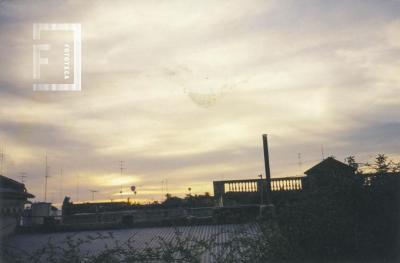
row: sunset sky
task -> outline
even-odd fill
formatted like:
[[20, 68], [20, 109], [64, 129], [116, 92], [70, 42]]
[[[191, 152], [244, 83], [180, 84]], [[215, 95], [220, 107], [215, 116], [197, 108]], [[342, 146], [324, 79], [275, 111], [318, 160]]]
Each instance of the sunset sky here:
[[[193, 193], [212, 192], [212, 180], [254, 178], [264, 171], [261, 134], [269, 134], [271, 168], [273, 177], [298, 175], [322, 159], [321, 144], [326, 156], [333, 155], [342, 161], [346, 156], [355, 155], [359, 161], [370, 161], [378, 153], [385, 153], [396, 160], [400, 155], [400, 1], [295, 1], [231, 1], [0, 1], [0, 147], [4, 151], [3, 174], [17, 180], [22, 172], [26, 173], [25, 184], [40, 202], [44, 197], [44, 160], [47, 152], [49, 168], [48, 201], [59, 203], [65, 194], [77, 201], [77, 186], [79, 177], [79, 201], [91, 200], [91, 189], [98, 190], [96, 200], [118, 199], [121, 183], [124, 188], [123, 198], [131, 196], [129, 185], [136, 185], [138, 193], [134, 200], [148, 201], [162, 199], [162, 181], [168, 180], [168, 192], [182, 197], [190, 186]], [[82, 28], [82, 90], [75, 92], [40, 92], [32, 90], [32, 23], [79, 23]], [[121, 159], [125, 162], [122, 178], [119, 170]], [[301, 153], [301, 168], [297, 154]]]

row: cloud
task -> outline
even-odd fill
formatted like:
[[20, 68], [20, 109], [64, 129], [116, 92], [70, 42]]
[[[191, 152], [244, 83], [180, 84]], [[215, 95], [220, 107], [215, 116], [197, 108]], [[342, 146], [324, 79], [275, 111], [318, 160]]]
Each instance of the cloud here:
[[[120, 159], [125, 161], [129, 179], [125, 184], [138, 183], [142, 186], [143, 199], [161, 198], [161, 180], [169, 179], [171, 193], [184, 194], [189, 185], [197, 192], [212, 191], [212, 180], [224, 178], [252, 178], [263, 172], [261, 133], [268, 133], [270, 137], [271, 164], [273, 176], [286, 176], [298, 174], [321, 159], [321, 144], [327, 155], [333, 154], [342, 159], [351, 153], [366, 158], [375, 151], [397, 154], [395, 134], [400, 130], [397, 124], [400, 92], [398, 39], [400, 4], [395, 1], [380, 3], [373, 1], [343, 1], [329, 2], [316, 0], [305, 3], [297, 1], [216, 1], [187, 2], [177, 1], [115, 2], [73, 1], [2, 2], [0, 12], [0, 60], [0, 139], [7, 152], [6, 175], [17, 178], [20, 171], [28, 171], [28, 189], [42, 199], [44, 154], [48, 153], [52, 174], [56, 179], [61, 167], [65, 177], [65, 193], [76, 199], [77, 177], [81, 178], [81, 200], [91, 200], [89, 189], [96, 187], [100, 191], [95, 196], [105, 200], [120, 190], [112, 182], [124, 180], [118, 175]], [[32, 24], [36, 22], [69, 22], [82, 24], [82, 91], [76, 93], [32, 92]], [[59, 201], [57, 179], [50, 182], [55, 200]], [[303, 168], [299, 166], [298, 152], [302, 157]]]

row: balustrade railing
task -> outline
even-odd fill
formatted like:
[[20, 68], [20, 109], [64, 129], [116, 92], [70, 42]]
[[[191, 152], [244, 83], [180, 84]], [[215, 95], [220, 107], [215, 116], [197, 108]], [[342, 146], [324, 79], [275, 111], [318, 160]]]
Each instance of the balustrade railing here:
[[224, 184], [225, 192], [257, 192], [258, 190], [258, 180], [236, 180], [238, 181], [233, 180], [231, 181], [225, 181]]
[[271, 179], [271, 190], [274, 191], [291, 191], [302, 190], [303, 188], [303, 178], [305, 177], [300, 177], [295, 177], [274, 178]]
[[[219, 193], [223, 194], [229, 192], [259, 192], [259, 188], [266, 190], [266, 184], [265, 179], [261, 180], [262, 179], [246, 179], [244, 180], [237, 180], [215, 181], [214, 184], [214, 189]], [[294, 177], [272, 178], [271, 181], [271, 191], [295, 191], [303, 189], [303, 177], [296, 176], [298, 177]]]

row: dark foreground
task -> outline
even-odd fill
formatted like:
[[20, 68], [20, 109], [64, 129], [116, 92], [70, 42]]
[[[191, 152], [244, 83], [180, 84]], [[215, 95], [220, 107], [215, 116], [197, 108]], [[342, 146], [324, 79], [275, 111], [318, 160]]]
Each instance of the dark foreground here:
[[[163, 227], [128, 229], [95, 232], [89, 231], [62, 233], [38, 234], [20, 234], [9, 238], [3, 245], [7, 250], [3, 257], [4, 262], [235, 262], [251, 255], [252, 251], [244, 252], [252, 247], [252, 243], [257, 240], [262, 232], [257, 223], [237, 225], [214, 225], [171, 227]], [[243, 251], [236, 250], [240, 247]]]

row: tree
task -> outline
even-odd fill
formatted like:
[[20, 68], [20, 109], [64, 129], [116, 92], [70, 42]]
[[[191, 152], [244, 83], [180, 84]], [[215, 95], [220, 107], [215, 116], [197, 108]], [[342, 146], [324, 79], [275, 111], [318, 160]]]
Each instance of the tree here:
[[163, 206], [168, 207], [184, 207], [185, 205], [185, 201], [181, 198], [174, 196], [169, 195], [171, 194], [167, 194], [167, 199], [163, 202], [162, 203]]
[[397, 173], [399, 173], [400, 171], [400, 162], [395, 162], [391, 160], [390, 163], [390, 172]]
[[389, 171], [390, 167], [390, 162], [388, 162], [387, 158], [388, 157], [384, 155], [386, 154], [378, 154], [378, 155], [375, 160], [374, 168], [377, 173], [386, 173]]
[[348, 165], [352, 167], [357, 171], [358, 171], [359, 165], [356, 161], [355, 158], [355, 156], [350, 156], [346, 158], [345, 159], [345, 163], [346, 161]]
[[298, 261], [324, 262], [329, 260], [338, 261], [353, 261], [358, 250], [359, 230], [358, 224], [360, 216], [358, 210], [362, 199], [363, 187], [361, 177], [357, 175], [344, 175], [333, 172], [318, 173], [314, 175], [313, 179], [316, 184], [315, 187], [309, 188], [299, 193], [296, 198], [277, 207], [277, 215], [281, 230], [284, 235], [289, 241], [294, 258]]

